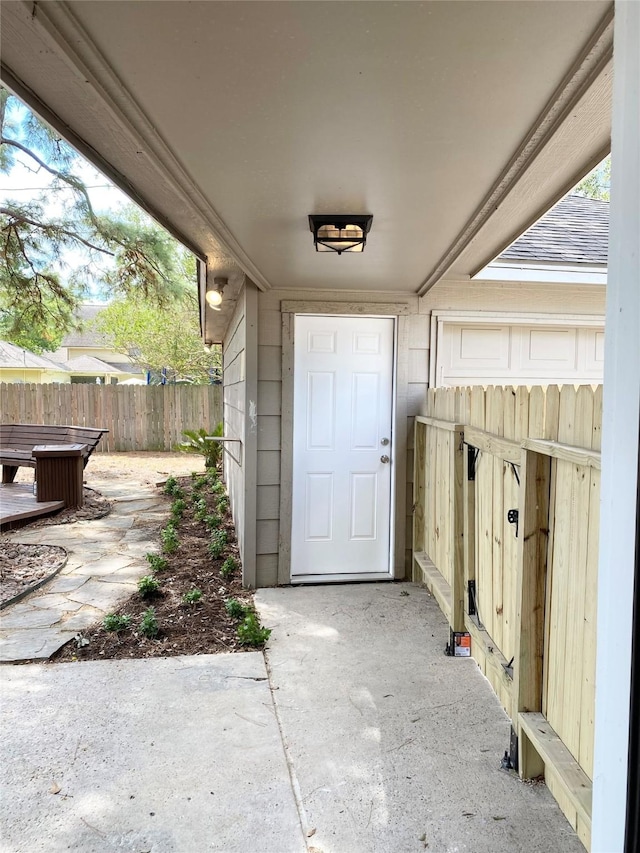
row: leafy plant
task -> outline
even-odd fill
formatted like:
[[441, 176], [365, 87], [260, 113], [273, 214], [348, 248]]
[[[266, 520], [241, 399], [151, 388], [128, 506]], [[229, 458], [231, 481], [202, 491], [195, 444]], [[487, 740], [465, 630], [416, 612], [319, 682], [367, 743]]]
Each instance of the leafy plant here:
[[183, 430], [182, 434], [187, 440], [177, 445], [177, 450], [184, 452], [197, 453], [203, 456], [205, 461], [205, 467], [210, 468], [215, 468], [220, 457], [221, 451], [220, 443], [215, 441], [211, 440], [211, 436], [218, 437], [222, 436], [223, 426], [221, 421], [211, 433], [203, 428], [196, 430]]
[[211, 484], [211, 493], [218, 495], [224, 495], [225, 491], [225, 487], [224, 483], [220, 480], [216, 478]]
[[215, 514], [208, 514], [203, 519], [206, 526], [209, 531], [212, 532], [214, 531], [220, 526], [221, 520], [219, 516]]
[[175, 498], [180, 498], [184, 497], [184, 493], [178, 483], [177, 479], [173, 476], [169, 476], [165, 483], [164, 490], [163, 488], [164, 493]]
[[144, 637], [153, 638], [157, 636], [159, 632], [159, 627], [155, 612], [155, 608], [150, 607], [144, 611], [140, 625], [140, 632]]
[[207, 477], [204, 475], [196, 475], [194, 482], [194, 492], [199, 491], [204, 488], [207, 484]]
[[105, 615], [103, 622], [103, 626], [106, 631], [113, 632], [117, 632], [125, 629], [129, 627], [131, 622], [131, 617], [128, 615], [117, 615], [112, 613]]
[[168, 567], [168, 562], [166, 559], [159, 555], [151, 553], [147, 553], [146, 558], [149, 564], [151, 569], [154, 573], [159, 572], [165, 571]]
[[242, 645], [257, 646], [261, 646], [267, 641], [271, 634], [271, 630], [261, 626], [258, 618], [255, 613], [251, 612], [246, 614], [243, 620], [237, 627], [237, 633], [239, 640]]
[[173, 501], [171, 508], [171, 512], [172, 518], [176, 523], [180, 521], [184, 512], [186, 508], [186, 501], [182, 498], [178, 498]]
[[182, 597], [182, 602], [185, 604], [193, 604], [197, 603], [201, 601], [203, 597], [203, 593], [199, 589], [195, 588], [185, 593]]
[[243, 618], [247, 613], [247, 608], [237, 598], [231, 598], [225, 601], [225, 608], [228, 614], [233, 618]]
[[229, 505], [229, 500], [227, 496], [223, 495], [217, 502], [216, 507], [217, 511], [220, 515], [224, 515], [228, 511]]
[[175, 552], [179, 546], [179, 540], [175, 526], [170, 523], [161, 531], [162, 548], [165, 553], [170, 554]]
[[222, 555], [227, 542], [227, 536], [226, 531], [219, 529], [213, 532], [208, 548], [210, 555], [215, 559], [219, 559]]
[[156, 594], [160, 588], [160, 584], [158, 580], [151, 575], [146, 575], [139, 579], [138, 584], [138, 590], [141, 596], [144, 598], [150, 597]]
[[196, 520], [201, 521], [205, 520], [208, 512], [208, 509], [206, 501], [204, 498], [199, 498], [194, 505], [194, 513]]
[[221, 567], [220, 572], [221, 576], [225, 579], [229, 578], [237, 571], [238, 567], [238, 563], [233, 556], [228, 556], [225, 560]]

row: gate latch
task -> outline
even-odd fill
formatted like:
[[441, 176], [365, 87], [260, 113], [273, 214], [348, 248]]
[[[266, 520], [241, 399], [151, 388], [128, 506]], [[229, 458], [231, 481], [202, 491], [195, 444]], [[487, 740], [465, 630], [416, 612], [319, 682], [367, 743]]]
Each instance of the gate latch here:
[[518, 534], [519, 513], [518, 509], [510, 509], [507, 513], [507, 521], [511, 524], [515, 524], [516, 530], [515, 534], [517, 538]]

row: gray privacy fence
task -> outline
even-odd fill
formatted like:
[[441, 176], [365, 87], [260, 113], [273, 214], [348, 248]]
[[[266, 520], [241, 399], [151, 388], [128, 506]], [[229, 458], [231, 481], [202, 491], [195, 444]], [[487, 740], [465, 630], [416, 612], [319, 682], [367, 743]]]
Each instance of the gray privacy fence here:
[[0, 421], [4, 423], [30, 423], [56, 425], [65, 424], [105, 428], [110, 431], [99, 444], [98, 451], [170, 451], [182, 440], [182, 430], [204, 428], [210, 433], [222, 418], [222, 385], [193, 386], [183, 385], [143, 386], [76, 384], [33, 384], [0, 383]]

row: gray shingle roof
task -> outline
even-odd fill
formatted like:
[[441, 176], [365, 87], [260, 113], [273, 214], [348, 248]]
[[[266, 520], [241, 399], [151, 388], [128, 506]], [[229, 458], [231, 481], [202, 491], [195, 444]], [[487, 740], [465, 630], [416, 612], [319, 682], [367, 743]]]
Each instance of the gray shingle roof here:
[[35, 354], [6, 341], [0, 341], [0, 367], [5, 368], [10, 368], [25, 369], [23, 368], [54, 370], [58, 372], [67, 372], [67, 368], [63, 365], [57, 363], [46, 357]]
[[[62, 341], [61, 347], [101, 346], [102, 340], [95, 330], [81, 330], [71, 331]], [[80, 326], [88, 321], [93, 320], [99, 311], [106, 307], [106, 303], [84, 303], [79, 306], [77, 314], [77, 321]]]
[[573, 195], [569, 195], [562, 200], [499, 256], [498, 260], [520, 260], [533, 262], [537, 261], [574, 264], [607, 264], [608, 253], [609, 202]]
[[74, 373], [94, 374], [115, 373], [121, 373], [119, 369], [95, 357], [84, 355], [69, 360], [65, 363], [67, 368]]

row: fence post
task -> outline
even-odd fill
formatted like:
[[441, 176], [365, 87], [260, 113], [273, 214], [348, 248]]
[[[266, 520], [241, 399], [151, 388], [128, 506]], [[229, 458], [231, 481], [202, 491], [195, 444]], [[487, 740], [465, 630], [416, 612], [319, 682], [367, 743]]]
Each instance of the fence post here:
[[426, 426], [416, 419], [414, 423], [414, 467], [413, 490], [413, 540], [412, 561], [412, 580], [417, 583], [421, 580], [416, 571], [416, 565], [413, 556], [416, 552], [421, 552], [425, 550], [425, 486], [426, 452]]
[[452, 479], [454, 491], [454, 506], [452, 532], [453, 538], [452, 561], [452, 601], [451, 624], [452, 629], [457, 632], [464, 631], [465, 578], [464, 537], [464, 426], [456, 425], [452, 450]]
[[520, 745], [519, 772], [523, 778], [532, 778], [541, 774], [543, 769], [535, 751], [527, 747], [527, 739], [521, 737], [517, 721], [519, 712], [536, 712], [542, 710], [545, 600], [551, 476], [551, 457], [522, 449], [519, 518], [519, 528], [516, 573], [516, 622], [515, 657], [513, 669], [512, 720], [518, 731]]
[[[475, 582], [476, 573], [475, 556], [475, 504], [476, 500], [475, 489], [475, 473], [473, 473], [474, 479], [470, 479], [471, 469], [469, 457], [470, 448], [466, 443], [463, 447], [463, 498], [462, 515], [463, 537], [463, 578], [466, 607], [465, 613], [471, 612], [471, 603], [469, 593], [469, 581]], [[475, 466], [475, 456], [472, 464]]]

